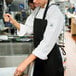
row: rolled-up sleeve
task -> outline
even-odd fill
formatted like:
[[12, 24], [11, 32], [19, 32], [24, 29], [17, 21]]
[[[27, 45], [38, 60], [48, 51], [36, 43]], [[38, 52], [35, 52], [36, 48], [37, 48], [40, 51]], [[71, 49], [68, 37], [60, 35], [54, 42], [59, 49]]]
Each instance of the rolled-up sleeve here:
[[17, 34], [18, 36], [22, 36], [26, 33], [25, 29], [26, 31], [25, 26], [26, 25], [20, 24], [20, 30], [17, 30]]
[[[48, 23], [46, 29], [44, 33], [44, 35], [43, 39], [37, 47], [37, 48], [34, 49], [32, 53], [39, 58], [43, 60], [44, 60], [48, 59], [48, 55], [52, 50], [54, 46], [57, 41], [58, 37], [59, 36], [62, 29], [64, 25], [65, 20], [64, 22], [64, 16], [60, 13], [53, 13], [53, 16], [51, 16], [51, 19], [49, 15], [47, 19], [48, 21]], [[59, 10], [55, 10], [55, 11], [59, 12]], [[58, 14], [59, 14], [59, 15], [58, 16]]]
[[33, 32], [33, 23], [34, 17], [33, 19], [33, 14], [31, 14], [27, 19], [24, 25], [22, 24], [20, 24], [20, 30], [17, 30], [17, 35], [22, 36], [26, 34], [32, 34]]

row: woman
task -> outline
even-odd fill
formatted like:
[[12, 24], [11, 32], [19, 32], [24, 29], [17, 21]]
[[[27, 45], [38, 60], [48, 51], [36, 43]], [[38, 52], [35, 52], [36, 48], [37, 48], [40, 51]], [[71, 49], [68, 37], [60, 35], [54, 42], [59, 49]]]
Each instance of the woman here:
[[55, 5], [54, 1], [48, 0], [33, 0], [33, 1], [35, 5], [35, 7], [37, 7], [32, 14], [31, 14], [26, 22], [27, 23], [25, 24], [29, 26], [23, 26], [22, 24], [16, 23], [18, 22], [14, 20], [11, 16], [11, 15], [8, 14], [3, 17], [5, 17], [5, 21], [9, 21], [8, 20], [16, 27], [17, 27], [18, 31], [17, 30], [18, 34], [19, 35], [21, 36], [27, 33], [32, 34], [30, 33], [34, 33], [34, 47], [35, 47], [32, 53], [32, 54], [29, 55], [17, 68], [14, 74], [14, 76], [20, 76], [25, 69], [26, 71], [27, 66], [34, 61], [34, 67], [33, 74], [30, 76], [64, 76], [64, 71], [63, 67], [62, 60], [59, 48], [57, 44], [56, 43], [59, 35], [62, 29], [65, 22], [64, 21], [64, 17], [60, 10], [59, 9], [57, 5]]

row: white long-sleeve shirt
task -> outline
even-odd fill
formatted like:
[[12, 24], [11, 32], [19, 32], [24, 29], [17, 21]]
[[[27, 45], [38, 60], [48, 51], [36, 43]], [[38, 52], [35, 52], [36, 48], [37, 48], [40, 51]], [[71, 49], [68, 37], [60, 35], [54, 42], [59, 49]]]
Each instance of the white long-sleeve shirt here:
[[[58, 37], [60, 34], [65, 22], [64, 20], [64, 16], [59, 9], [58, 6], [54, 5], [53, 4], [50, 8], [49, 6], [48, 12], [47, 10], [46, 18], [48, 22], [47, 25], [46, 29], [43, 36], [43, 39], [40, 43], [32, 52], [34, 55], [43, 60], [45, 60], [49, 57], [46, 56], [50, 53], [54, 46], [57, 41]], [[34, 10], [34, 12], [30, 15], [26, 21], [25, 25], [20, 24], [20, 31], [17, 31], [17, 32], [19, 36], [23, 36], [25, 34], [32, 34], [33, 32], [33, 26], [34, 18], [35, 14], [37, 19], [38, 18], [42, 19], [43, 17], [43, 15], [45, 8], [40, 8], [40, 9], [37, 15], [36, 14], [38, 10], [38, 8]], [[51, 1], [49, 5], [50, 5], [54, 2]]]

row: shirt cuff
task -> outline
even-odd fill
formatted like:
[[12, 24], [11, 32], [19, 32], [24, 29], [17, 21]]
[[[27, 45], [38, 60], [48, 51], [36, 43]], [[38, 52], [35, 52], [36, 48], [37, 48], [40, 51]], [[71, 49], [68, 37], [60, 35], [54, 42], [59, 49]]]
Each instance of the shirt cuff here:
[[25, 34], [25, 29], [24, 31], [25, 26], [22, 24], [20, 24], [20, 30], [17, 30], [17, 35], [20, 36], [24, 36]]
[[48, 58], [44, 53], [40, 51], [40, 52], [36, 50], [35, 50], [31, 53], [33, 54], [37, 57], [42, 60], [47, 60]]

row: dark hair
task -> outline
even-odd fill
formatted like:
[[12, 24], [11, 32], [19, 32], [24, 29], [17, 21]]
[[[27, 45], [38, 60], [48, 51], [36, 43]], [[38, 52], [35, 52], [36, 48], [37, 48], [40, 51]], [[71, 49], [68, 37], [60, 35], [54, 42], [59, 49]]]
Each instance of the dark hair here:
[[28, 0], [28, 4], [31, 3], [33, 3], [33, 0]]

